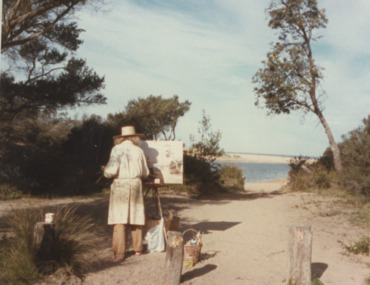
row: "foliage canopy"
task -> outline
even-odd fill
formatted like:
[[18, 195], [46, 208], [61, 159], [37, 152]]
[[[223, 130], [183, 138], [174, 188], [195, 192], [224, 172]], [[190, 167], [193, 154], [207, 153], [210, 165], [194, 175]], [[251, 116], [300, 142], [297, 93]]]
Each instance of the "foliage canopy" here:
[[4, 0], [1, 50], [10, 67], [1, 74], [0, 120], [10, 122], [19, 116], [36, 116], [43, 112], [51, 112], [66, 107], [78, 106], [82, 104], [100, 104], [105, 103], [105, 97], [99, 92], [104, 86], [104, 78], [97, 75], [91, 68], [87, 67], [85, 61], [74, 57], [74, 53], [83, 42], [78, 36], [84, 31], [78, 28], [77, 23], [72, 18], [74, 11], [92, 2], [86, 0], [56, 1], [44, 0], [38, 1]]
[[190, 108], [191, 103], [187, 100], [183, 102], [179, 102], [179, 98], [176, 94], [170, 98], [164, 98], [160, 95], [156, 96], [151, 95], [147, 97], [135, 99], [129, 101], [123, 112], [116, 114], [108, 114], [108, 122], [113, 123], [118, 131], [121, 126], [130, 124], [134, 125], [137, 131], [144, 133], [146, 139], [158, 139], [162, 136], [166, 140], [176, 140], [176, 127], [179, 118], [185, 115], [185, 114]]

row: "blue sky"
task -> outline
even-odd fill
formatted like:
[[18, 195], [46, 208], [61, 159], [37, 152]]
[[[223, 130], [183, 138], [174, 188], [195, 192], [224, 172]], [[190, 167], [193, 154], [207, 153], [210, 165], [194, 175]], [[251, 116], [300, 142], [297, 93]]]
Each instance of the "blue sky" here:
[[[180, 119], [176, 129], [177, 137], [188, 145], [190, 133], [196, 135], [203, 108], [210, 117], [213, 130], [222, 132], [221, 147], [228, 152], [242, 152], [272, 154], [320, 156], [328, 145], [327, 138], [322, 127], [312, 114], [304, 116], [300, 113], [288, 115], [267, 116], [265, 111], [254, 106], [255, 96], [253, 92], [252, 77], [256, 73], [270, 48], [269, 43], [275, 41], [277, 36], [267, 25], [266, 9], [271, 0], [139, 0], [116, 0], [105, 6], [104, 11], [83, 10], [78, 13], [80, 27], [86, 30], [82, 35], [84, 42], [77, 54], [106, 79], [105, 95], [108, 99], [107, 105], [86, 107], [78, 113], [97, 114], [105, 118], [108, 113], [122, 112], [129, 100], [150, 95], [161, 95], [166, 98], [177, 94], [181, 101], [189, 100], [192, 104], [189, 112]], [[359, 126], [361, 122], [370, 112], [370, 14], [370, 0], [324, 0], [319, 2], [319, 8], [325, 8], [329, 20], [328, 27], [320, 32], [323, 36], [314, 46], [314, 54], [317, 64], [325, 68], [322, 86], [327, 95], [324, 100], [325, 109], [324, 113], [338, 142], [342, 135]]]

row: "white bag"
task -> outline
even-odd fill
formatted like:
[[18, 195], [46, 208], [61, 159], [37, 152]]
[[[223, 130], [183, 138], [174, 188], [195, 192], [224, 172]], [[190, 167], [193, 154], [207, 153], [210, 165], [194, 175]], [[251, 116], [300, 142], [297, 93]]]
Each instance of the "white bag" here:
[[148, 244], [147, 248], [149, 252], [156, 252], [164, 251], [165, 249], [164, 227], [164, 219], [162, 218], [159, 225], [150, 228], [145, 236], [145, 240], [149, 243]]

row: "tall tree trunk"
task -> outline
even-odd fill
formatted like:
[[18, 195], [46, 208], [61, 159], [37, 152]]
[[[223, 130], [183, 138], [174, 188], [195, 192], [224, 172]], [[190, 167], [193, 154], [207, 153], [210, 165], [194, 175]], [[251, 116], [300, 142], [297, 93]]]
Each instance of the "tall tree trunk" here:
[[312, 102], [314, 112], [318, 117], [320, 121], [323, 126], [329, 141], [329, 145], [333, 154], [333, 159], [334, 167], [337, 172], [341, 172], [343, 168], [342, 165], [341, 156], [339, 148], [334, 138], [330, 128], [319, 106], [319, 103], [316, 97], [317, 77], [317, 68], [314, 63], [310, 42], [310, 40], [304, 32], [304, 40], [307, 45], [308, 55], [308, 60], [310, 68], [311, 78], [311, 86], [309, 94]]
[[338, 146], [334, 139], [333, 135], [329, 126], [321, 111], [317, 111], [316, 114], [324, 128], [324, 129], [329, 141], [329, 145], [332, 152], [333, 156], [334, 167], [337, 172], [341, 172], [343, 168], [342, 163], [340, 151]]

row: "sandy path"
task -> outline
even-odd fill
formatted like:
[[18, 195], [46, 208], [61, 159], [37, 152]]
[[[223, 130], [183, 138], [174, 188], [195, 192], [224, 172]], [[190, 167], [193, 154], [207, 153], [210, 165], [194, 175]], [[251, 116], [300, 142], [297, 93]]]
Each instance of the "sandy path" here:
[[[287, 239], [289, 226], [296, 223], [311, 224], [313, 231], [313, 248], [312, 265], [313, 271], [325, 285], [330, 284], [340, 285], [361, 284], [370, 273], [369, 258], [346, 255], [338, 240], [348, 243], [366, 232], [349, 225], [345, 216], [341, 215], [339, 211], [334, 209], [334, 204], [330, 200], [305, 193], [286, 193], [278, 191], [285, 181], [277, 183], [259, 183], [247, 184], [248, 191], [244, 194], [226, 195], [217, 199], [205, 200], [189, 200], [176, 196], [162, 197], [164, 207], [176, 210], [181, 219], [181, 230], [191, 227], [202, 231], [204, 244], [202, 251], [201, 261], [194, 267], [183, 271], [182, 284], [284, 284], [285, 275], [287, 268]], [[152, 253], [138, 257], [130, 256], [123, 263], [114, 265], [87, 275], [84, 284], [161, 284], [162, 270], [165, 258], [165, 253]], [[109, 248], [105, 254], [110, 254]]]
[[[363, 234], [369, 234], [369, 228], [361, 229], [349, 224], [346, 209], [339, 209], [333, 198], [326, 198], [307, 193], [287, 193], [279, 189], [285, 184], [283, 180], [278, 182], [246, 184], [247, 192], [239, 194], [229, 194], [206, 200], [193, 200], [183, 196], [171, 194], [162, 194], [162, 207], [176, 211], [181, 218], [180, 231], [191, 227], [202, 232], [204, 244], [200, 262], [194, 267], [183, 270], [182, 284], [260, 284], [284, 284], [287, 267], [287, 249], [288, 227], [293, 224], [308, 224], [312, 226], [313, 234], [313, 248], [312, 263], [313, 273], [317, 275], [324, 284], [347, 285], [362, 285], [364, 280], [370, 273], [370, 257], [347, 255], [340, 242], [348, 244], [352, 241], [357, 241]], [[161, 284], [163, 266], [165, 259], [165, 252], [146, 254], [136, 257], [131, 254], [121, 263], [111, 262], [111, 227], [106, 226], [108, 199], [104, 197], [82, 202], [81, 213], [88, 213], [98, 219], [107, 235], [103, 248], [96, 257], [100, 262], [85, 278], [82, 284], [96, 285], [105, 284]], [[46, 284], [81, 284], [75, 279], [62, 283], [62, 278], [56, 277], [53, 283], [49, 280]]]

